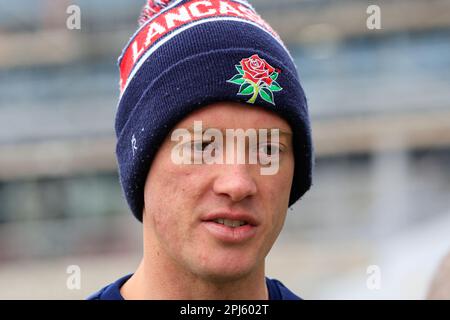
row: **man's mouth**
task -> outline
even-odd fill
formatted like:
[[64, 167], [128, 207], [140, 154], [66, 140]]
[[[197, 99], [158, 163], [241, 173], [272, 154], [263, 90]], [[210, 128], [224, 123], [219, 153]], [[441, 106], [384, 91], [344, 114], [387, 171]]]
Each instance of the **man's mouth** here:
[[245, 221], [241, 220], [220, 219], [221, 218], [217, 219], [212, 220], [216, 223], [224, 225], [229, 227], [233, 227], [234, 228], [249, 224]]
[[222, 242], [229, 243], [242, 243], [254, 237], [258, 229], [259, 221], [256, 220], [254, 216], [246, 213], [230, 212], [222, 212], [220, 213], [215, 213], [204, 216], [202, 220], [202, 224], [210, 234], [216, 239]]

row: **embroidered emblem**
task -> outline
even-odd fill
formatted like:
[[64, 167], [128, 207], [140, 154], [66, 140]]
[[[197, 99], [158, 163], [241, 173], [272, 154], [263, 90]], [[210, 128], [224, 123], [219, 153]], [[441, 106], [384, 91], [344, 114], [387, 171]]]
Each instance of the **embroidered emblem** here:
[[263, 59], [256, 54], [248, 58], [241, 60], [239, 65], [235, 65], [235, 67], [239, 73], [235, 75], [230, 79], [227, 82], [240, 85], [238, 95], [252, 95], [250, 99], [246, 102], [253, 104], [258, 96], [258, 95], [264, 100], [274, 105], [275, 105], [273, 92], [281, 91], [282, 89], [278, 82], [276, 81], [281, 70], [274, 68]]

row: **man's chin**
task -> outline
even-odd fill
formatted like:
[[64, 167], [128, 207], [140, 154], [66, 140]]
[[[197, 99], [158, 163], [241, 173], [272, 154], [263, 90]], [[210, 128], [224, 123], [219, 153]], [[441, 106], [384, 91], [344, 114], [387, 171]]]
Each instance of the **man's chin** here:
[[228, 283], [236, 281], [241, 281], [247, 277], [249, 277], [255, 269], [250, 266], [245, 266], [241, 264], [233, 266], [232, 264], [225, 265], [221, 264], [223, 265], [209, 266], [200, 271], [200, 276], [204, 279], [211, 282], [216, 283]]

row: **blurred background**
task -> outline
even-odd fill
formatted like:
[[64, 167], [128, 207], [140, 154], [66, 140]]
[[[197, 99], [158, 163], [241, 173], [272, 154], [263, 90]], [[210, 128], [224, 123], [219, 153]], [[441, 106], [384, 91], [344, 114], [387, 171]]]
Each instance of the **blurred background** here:
[[[267, 259], [267, 274], [282, 281], [295, 292], [306, 299], [424, 299], [438, 264], [450, 248], [450, 0], [386, 0], [374, 1], [340, 0], [252, 0], [254, 7], [281, 35], [295, 59], [309, 101], [316, 152], [315, 176], [313, 189], [290, 209], [284, 231]], [[82, 299], [118, 278], [135, 270], [141, 255], [141, 225], [131, 216], [121, 192], [115, 159], [114, 117], [119, 94], [116, 61], [127, 41], [137, 28], [137, 18], [145, 0], [57, 0], [0, 1], [0, 299]], [[81, 30], [70, 30], [66, 27], [67, 9], [73, 3], [81, 9]], [[366, 25], [368, 5], [378, 5], [381, 10], [381, 29], [370, 30]], [[79, 266], [81, 273], [81, 289], [70, 290], [66, 285], [69, 265]], [[380, 281], [373, 286], [374, 275]]]

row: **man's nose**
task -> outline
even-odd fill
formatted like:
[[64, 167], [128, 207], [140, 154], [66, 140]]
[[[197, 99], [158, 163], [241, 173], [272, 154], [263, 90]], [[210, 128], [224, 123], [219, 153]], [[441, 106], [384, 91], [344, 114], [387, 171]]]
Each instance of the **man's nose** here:
[[245, 164], [223, 164], [222, 166], [220, 175], [216, 179], [213, 186], [213, 189], [216, 194], [224, 194], [229, 196], [233, 202], [237, 202], [249, 196], [255, 195], [257, 191], [257, 186], [251, 174], [250, 170], [250, 166]]

